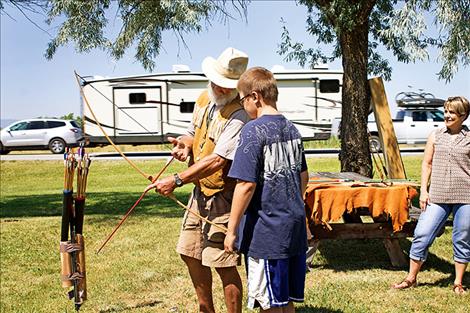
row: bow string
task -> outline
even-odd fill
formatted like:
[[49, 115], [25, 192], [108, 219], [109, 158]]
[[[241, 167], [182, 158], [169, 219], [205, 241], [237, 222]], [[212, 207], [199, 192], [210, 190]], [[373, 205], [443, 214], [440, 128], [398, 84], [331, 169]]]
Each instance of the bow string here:
[[[81, 81], [86, 82], [86, 80], [75, 71], [74, 72], [80, 91], [80, 93], [87, 107], [99, 128], [107, 140], [113, 147], [140, 175], [154, 183], [168, 167], [175, 158], [171, 157], [160, 171], [153, 176], [143, 171], [123, 153], [121, 149], [114, 143], [106, 132], [97, 118], [88, 100], [85, 95]], [[98, 254], [110, 240], [124, 222], [144, 197], [149, 190], [145, 190], [138, 199], [128, 210], [116, 226], [97, 251]], [[227, 228], [217, 224], [207, 219], [181, 202], [172, 193], [166, 196], [173, 200], [181, 207], [190, 213], [194, 215], [224, 232], [227, 232]], [[116, 105], [100, 92], [99, 93], [114, 105]], [[132, 120], [136, 120], [130, 116]], [[142, 125], [136, 121], [137, 124]]]
[[88, 109], [92, 115], [99, 128], [104, 135], [107, 140], [120, 155], [138, 172], [145, 178], [151, 181], [152, 181], [152, 176], [147, 173], [143, 171], [123, 153], [121, 149], [114, 143], [106, 132], [97, 118], [89, 102], [84, 93], [82, 84], [81, 84], [80, 80], [81, 80], [85, 82], [87, 81], [82, 77], [75, 71], [74, 71], [76, 79], [80, 89], [80, 93]]

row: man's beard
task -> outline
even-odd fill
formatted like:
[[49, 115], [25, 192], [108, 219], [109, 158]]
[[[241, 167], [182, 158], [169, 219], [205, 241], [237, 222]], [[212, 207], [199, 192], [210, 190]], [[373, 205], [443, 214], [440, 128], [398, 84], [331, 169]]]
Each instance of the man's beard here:
[[211, 84], [209, 81], [208, 88], [208, 96], [212, 103], [216, 103], [217, 106], [221, 106], [225, 105], [229, 103], [234, 99], [235, 99], [238, 94], [238, 90], [234, 89], [228, 94], [222, 94], [216, 95], [211, 86]]

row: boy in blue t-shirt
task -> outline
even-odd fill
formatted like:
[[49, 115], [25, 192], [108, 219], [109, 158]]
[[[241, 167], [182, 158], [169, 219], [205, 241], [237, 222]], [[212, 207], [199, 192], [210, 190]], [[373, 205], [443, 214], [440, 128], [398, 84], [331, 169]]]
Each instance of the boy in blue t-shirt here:
[[248, 308], [259, 306], [266, 312], [295, 312], [293, 301], [302, 303], [304, 296], [307, 242], [306, 227], [306, 220], [303, 197], [308, 179], [307, 167], [300, 133], [293, 124], [277, 111], [276, 106], [278, 91], [275, 78], [271, 72], [261, 67], [255, 67], [246, 71], [240, 78], [237, 86], [240, 96], [240, 102], [252, 120], [245, 125], [241, 132], [238, 147], [228, 176], [237, 179], [224, 247], [227, 252], [234, 252], [238, 242], [238, 251], [245, 254], [248, 279]]

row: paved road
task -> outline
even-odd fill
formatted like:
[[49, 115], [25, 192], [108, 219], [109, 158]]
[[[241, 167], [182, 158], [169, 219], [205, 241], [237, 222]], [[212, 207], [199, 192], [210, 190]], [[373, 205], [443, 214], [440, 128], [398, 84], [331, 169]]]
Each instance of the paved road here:
[[[45, 153], [43, 154], [16, 154], [0, 155], [0, 161], [20, 161], [43, 160], [63, 160], [63, 154], [57, 154]], [[162, 152], [157, 151], [153, 152], [127, 152], [125, 155], [133, 159], [165, 159], [170, 155], [168, 151]], [[308, 149], [306, 151], [307, 157], [338, 157], [339, 149]], [[119, 160], [123, 158], [118, 153], [110, 152], [105, 153], [92, 153], [91, 156], [94, 160]], [[424, 148], [407, 148], [401, 150], [402, 155], [418, 155], [424, 152]]]

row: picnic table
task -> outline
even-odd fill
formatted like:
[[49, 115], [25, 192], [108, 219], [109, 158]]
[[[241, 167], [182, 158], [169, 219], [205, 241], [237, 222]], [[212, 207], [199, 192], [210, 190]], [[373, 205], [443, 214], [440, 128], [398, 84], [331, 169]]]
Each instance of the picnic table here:
[[[390, 180], [385, 182], [374, 180], [356, 173], [346, 172], [341, 173], [321, 172], [310, 173], [309, 182], [307, 186], [305, 202], [308, 224], [312, 237], [309, 241], [309, 256], [313, 256], [321, 240], [334, 239], [382, 239], [393, 266], [404, 267], [408, 262], [399, 244], [398, 238], [412, 237], [417, 220], [410, 220], [411, 200], [418, 195], [415, 183], [405, 180]], [[364, 222], [360, 216], [369, 216], [369, 222]]]

